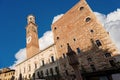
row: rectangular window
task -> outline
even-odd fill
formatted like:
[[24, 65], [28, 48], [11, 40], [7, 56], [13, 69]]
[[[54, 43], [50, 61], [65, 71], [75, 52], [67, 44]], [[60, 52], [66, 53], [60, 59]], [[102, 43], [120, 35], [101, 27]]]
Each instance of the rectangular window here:
[[48, 77], [49, 74], [48, 69], [46, 69], [46, 74]]
[[24, 74], [25, 72], [25, 66], [24, 68]]
[[35, 62], [35, 70], [37, 68], [37, 64]]
[[68, 70], [65, 70], [66, 75], [68, 76], [69, 75]]
[[109, 53], [105, 53], [105, 57], [108, 58], [106, 57], [111, 57], [111, 54]]
[[54, 62], [54, 56], [51, 56], [51, 61]]
[[29, 64], [29, 71], [31, 71], [31, 66]]
[[40, 78], [41, 77], [40, 73], [41, 74], [38, 70], [37, 75], [37, 77]]
[[46, 65], [44, 64], [44, 60], [42, 60], [42, 66]]
[[29, 74], [29, 78], [31, 78], [31, 74]]
[[44, 74], [43, 71], [40, 71], [41, 78], [42, 77], [43, 77]]
[[77, 48], [77, 53], [80, 54], [80, 48]]
[[65, 58], [66, 57], [64, 53], [63, 54], [63, 58]]
[[51, 67], [50, 70], [51, 75], [53, 75], [53, 69]]
[[96, 40], [96, 43], [98, 47], [103, 45], [101, 43], [100, 40]]
[[56, 65], [55, 70], [55, 71], [58, 75], [59, 73], [59, 69]]

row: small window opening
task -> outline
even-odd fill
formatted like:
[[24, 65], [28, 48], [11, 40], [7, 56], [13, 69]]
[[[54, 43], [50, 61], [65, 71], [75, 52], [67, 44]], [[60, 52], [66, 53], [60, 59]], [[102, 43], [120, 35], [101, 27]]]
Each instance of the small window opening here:
[[51, 60], [54, 64], [54, 56], [51, 56]]
[[69, 75], [68, 70], [65, 70], [66, 75], [68, 76]]
[[80, 54], [80, 48], [77, 48], [77, 53]]
[[109, 53], [105, 53], [105, 57], [111, 57], [111, 54]]
[[32, 18], [29, 19], [32, 20]]
[[42, 70], [40, 72], [40, 76], [43, 77], [43, 73], [44, 74]]
[[64, 53], [63, 54], [63, 58], [65, 58], [66, 57]]
[[54, 30], [58, 29], [56, 28], [55, 26]]
[[44, 60], [42, 60], [42, 66], [46, 65], [44, 64]]
[[57, 37], [57, 41], [59, 38], [60, 37]]
[[49, 73], [48, 69], [46, 69], [46, 70], [46, 74], [48, 77]]
[[91, 30], [89, 31], [92, 33], [95, 31]]
[[85, 7], [80, 7], [80, 10], [83, 10], [84, 8]]
[[31, 71], [31, 66], [29, 64], [29, 71]]
[[98, 47], [103, 45], [101, 43], [100, 40], [96, 40], [96, 43]]
[[86, 22], [88, 22], [92, 19], [89, 17], [88, 17], [86, 18]]
[[31, 78], [31, 74], [29, 74], [29, 78]]
[[35, 70], [37, 68], [37, 64], [35, 62]]
[[55, 71], [58, 75], [59, 73], [59, 69], [56, 65], [55, 70]]
[[53, 75], [53, 69], [51, 67], [50, 70], [51, 75]]
[[75, 37], [73, 40], [76, 41]]

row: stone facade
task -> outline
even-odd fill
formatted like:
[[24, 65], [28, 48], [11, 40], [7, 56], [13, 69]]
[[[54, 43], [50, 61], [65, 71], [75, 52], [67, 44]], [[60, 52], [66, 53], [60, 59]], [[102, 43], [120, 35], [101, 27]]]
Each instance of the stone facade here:
[[9, 68], [3, 68], [0, 72], [0, 80], [13, 80], [15, 75], [15, 70], [13, 70]]
[[[15, 73], [15, 80], [19, 80], [21, 78], [25, 80], [29, 80], [33, 78], [37, 79], [40, 75], [40, 78], [44, 78], [48, 76], [55, 75], [57, 74], [55, 69], [59, 66], [56, 64], [58, 64], [56, 60], [57, 60], [56, 57], [57, 57], [56, 53], [56, 49], [54, 44], [53, 44], [45, 49], [40, 51], [39, 47], [38, 38], [37, 27], [35, 23], [35, 17], [33, 15], [29, 15], [27, 19], [28, 23], [26, 29], [26, 49], [27, 59], [24, 61], [16, 65], [15, 68], [16, 72]], [[46, 70], [49, 73], [47, 74], [46, 75]], [[52, 74], [51, 73], [52, 71]]]
[[66, 55], [67, 51], [67, 43], [69, 43], [71, 47], [76, 53], [80, 64], [79, 63], [79, 68], [82, 72], [86, 72], [90, 73], [98, 71], [100, 71], [112, 68], [117, 66], [116, 64], [119, 60], [119, 52], [116, 47], [114, 43], [111, 40], [109, 35], [101, 24], [96, 17], [88, 5], [85, 0], [80, 0], [76, 5], [67, 12], [57, 21], [53, 24], [52, 25], [52, 29], [54, 36], [54, 44], [45, 49], [41, 51], [40, 52], [38, 41], [38, 37], [37, 26], [35, 22], [35, 18], [33, 15], [29, 15], [27, 19], [28, 23], [26, 29], [26, 49], [27, 59], [24, 61], [16, 65], [15, 69], [16, 71], [15, 75], [15, 79], [17, 80], [21, 77], [26, 80], [34, 79], [43, 78], [50, 80], [71, 80], [74, 76], [74, 72], [71, 66], [69, 65], [68, 60]]
[[35, 17], [33, 15], [29, 15], [27, 18], [27, 21], [28, 23], [26, 27], [26, 48], [27, 54], [27, 58], [30, 58], [36, 54], [38, 54], [38, 53], [40, 49], [39, 48], [38, 35], [37, 26], [35, 22]]
[[90, 8], [85, 0], [80, 0], [78, 3], [67, 12], [57, 21], [53, 24], [52, 25], [52, 29], [54, 36], [54, 40], [56, 44], [56, 48], [58, 56], [58, 59], [60, 59], [59, 63], [60, 65], [61, 74], [63, 74], [67, 72], [64, 70], [68, 69], [69, 71], [66, 73], [74, 74], [72, 69], [69, 65], [66, 59], [61, 59], [66, 56], [67, 50], [67, 44], [68, 42], [74, 51], [75, 51], [79, 58], [80, 65], [79, 65], [81, 70], [86, 70], [84, 71], [89, 72], [98, 71], [113, 67], [117, 61], [118, 61], [117, 56], [119, 56], [119, 52], [115, 45], [111, 40], [109, 35], [101, 24], [98, 20], [95, 15]]
[[[37, 73], [39, 72], [40, 73], [42, 71], [44, 78], [46, 75], [46, 70], [48, 69], [49, 71], [50, 68], [53, 68], [53, 71], [56, 71], [54, 70], [56, 66], [57, 68], [57, 63], [55, 61], [56, 61], [56, 57], [55, 46], [54, 44], [50, 46], [49, 47], [39, 52], [39, 53], [28, 59], [27, 59], [24, 61], [16, 65], [15, 69], [16, 71], [15, 76], [16, 80], [18, 80], [20, 76], [20, 74], [22, 74], [22, 78], [26, 79], [24, 80], [31, 79], [33, 76], [34, 73], [36, 76], [36, 78], [38, 78]], [[56, 74], [55, 72], [54, 74]], [[53, 61], [54, 60], [54, 63]]]

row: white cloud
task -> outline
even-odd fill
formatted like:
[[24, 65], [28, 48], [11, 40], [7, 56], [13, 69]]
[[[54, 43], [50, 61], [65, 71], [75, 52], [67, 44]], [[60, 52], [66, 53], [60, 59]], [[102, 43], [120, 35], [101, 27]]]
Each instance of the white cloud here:
[[16, 63], [20, 63], [22, 61], [26, 59], [26, 48], [22, 49], [21, 49], [16, 53], [15, 58], [19, 61], [16, 61]]
[[54, 43], [53, 36], [53, 35], [52, 31], [49, 31], [45, 32], [43, 36], [39, 39], [40, 50], [42, 50], [46, 48], [52, 44]]
[[96, 12], [93, 13], [98, 17], [99, 21], [102, 23], [103, 27], [106, 20], [106, 15]]
[[[39, 39], [39, 42], [40, 50], [42, 50], [46, 48], [54, 43], [53, 36], [53, 35], [52, 31], [46, 31], [43, 36]], [[16, 60], [12, 66], [9, 67], [13, 69], [14, 69], [16, 64], [18, 64], [26, 59], [26, 48], [22, 48], [24, 49], [20, 49], [15, 55]]]
[[52, 25], [54, 23], [64, 15], [65, 14], [60, 14], [56, 16], [53, 18]]
[[99, 20], [104, 26], [106, 30], [110, 33], [111, 38], [118, 48], [120, 51], [120, 33], [119, 35], [120, 31], [120, 9], [117, 9], [116, 11], [109, 13], [111, 14], [106, 15], [96, 12], [95, 13]]
[[[116, 11], [109, 13], [111, 14], [105, 15], [98, 12], [94, 12], [96, 16], [97, 16], [100, 21], [104, 26], [108, 32], [109, 32], [112, 39], [120, 50], [120, 34], [119, 36], [120, 28], [120, 9], [117, 9]], [[42, 50], [54, 43], [53, 36], [53, 35], [52, 31], [46, 31], [44, 34], [39, 40], [40, 49]], [[16, 64], [20, 63], [21, 62], [26, 59], [26, 49], [24, 48], [22, 49], [21, 49], [15, 54], [15, 58], [17, 59], [13, 65], [11, 66], [10, 67], [10, 68], [14, 68]], [[52, 24], [62, 17], [64, 14], [60, 14], [60, 15], [55, 16], [52, 22]]]
[[120, 9], [115, 10], [117, 11], [111, 12], [111, 13], [107, 15], [107, 19], [106, 22], [109, 22], [116, 21], [120, 20]]
[[13, 69], [14, 69], [16, 64], [18, 64], [26, 59], [26, 48], [22, 48], [24, 49], [20, 49], [15, 55], [16, 60], [12, 66], [9, 67]]

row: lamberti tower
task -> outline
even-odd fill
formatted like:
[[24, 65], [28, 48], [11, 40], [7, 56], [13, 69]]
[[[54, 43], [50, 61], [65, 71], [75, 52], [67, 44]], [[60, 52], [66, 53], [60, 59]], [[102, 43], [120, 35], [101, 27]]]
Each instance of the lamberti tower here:
[[26, 48], [27, 58], [29, 58], [33, 56], [38, 53], [40, 49], [39, 50], [39, 46], [38, 35], [37, 26], [35, 22], [35, 17], [33, 15], [29, 15], [27, 18], [27, 22], [26, 31]]

